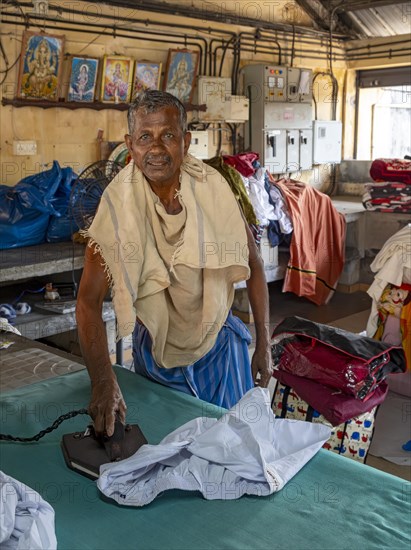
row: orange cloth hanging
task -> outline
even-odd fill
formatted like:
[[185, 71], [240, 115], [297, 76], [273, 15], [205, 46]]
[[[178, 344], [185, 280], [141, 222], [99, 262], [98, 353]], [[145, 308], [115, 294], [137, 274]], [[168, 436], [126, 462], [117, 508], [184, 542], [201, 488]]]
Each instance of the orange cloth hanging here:
[[329, 196], [304, 183], [292, 180], [282, 179], [273, 183], [280, 188], [287, 202], [294, 229], [290, 247], [290, 258], [288, 263], [283, 287], [283, 291], [290, 291], [298, 295], [305, 297], [318, 305], [326, 304], [332, 296], [343, 268], [345, 257], [345, 236], [346, 224], [344, 216], [337, 212]]

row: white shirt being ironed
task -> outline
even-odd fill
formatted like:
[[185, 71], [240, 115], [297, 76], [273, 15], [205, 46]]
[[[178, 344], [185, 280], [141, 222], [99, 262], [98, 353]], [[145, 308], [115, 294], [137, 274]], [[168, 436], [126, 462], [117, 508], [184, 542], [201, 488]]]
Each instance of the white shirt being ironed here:
[[237, 499], [244, 495], [264, 496], [280, 490], [318, 451], [331, 434], [331, 429], [321, 424], [275, 418], [270, 406], [270, 396], [268, 390], [257, 387], [248, 391], [237, 404], [219, 419], [202, 417], [190, 421], [168, 435], [157, 445], [144, 445], [132, 457], [119, 462], [106, 464], [101, 467], [97, 485], [105, 495], [114, 499], [117, 503], [132, 506], [143, 506], [154, 500], [159, 493], [169, 489], [200, 491], [205, 499]]

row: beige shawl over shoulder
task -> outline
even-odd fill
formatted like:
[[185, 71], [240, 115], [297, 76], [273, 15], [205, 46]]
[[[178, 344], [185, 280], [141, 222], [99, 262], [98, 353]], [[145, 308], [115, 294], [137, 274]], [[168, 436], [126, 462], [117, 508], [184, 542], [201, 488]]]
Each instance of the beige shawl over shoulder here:
[[[85, 233], [90, 239], [89, 246], [94, 245], [101, 254], [111, 287], [113, 303], [117, 319], [117, 335], [119, 339], [133, 333], [137, 315], [149, 330], [153, 343], [153, 355], [159, 365], [169, 367], [190, 364], [205, 354], [214, 344], [218, 331], [212, 326], [215, 321], [220, 325], [224, 322], [232, 303], [234, 283], [249, 278], [247, 237], [244, 222], [237, 203], [227, 183], [217, 171], [187, 154], [181, 168], [181, 184], [179, 195], [187, 212], [185, 225], [181, 237], [177, 243], [169, 265], [165, 263], [159, 253], [156, 238], [160, 225], [159, 219], [154, 215], [153, 198], [148, 184], [141, 171], [131, 162], [116, 176], [103, 193], [97, 213], [90, 227]], [[226, 285], [229, 290], [221, 293], [222, 299], [208, 299], [211, 291], [204, 288], [202, 301], [214, 302], [211, 307], [206, 303], [196, 319], [189, 319], [190, 325], [202, 335], [195, 349], [185, 349], [183, 333], [179, 346], [170, 346], [167, 339], [172, 323], [168, 309], [166, 295], [171, 283], [171, 274], [180, 264], [198, 270], [202, 270], [204, 282], [208, 278], [213, 281], [208, 289]]]

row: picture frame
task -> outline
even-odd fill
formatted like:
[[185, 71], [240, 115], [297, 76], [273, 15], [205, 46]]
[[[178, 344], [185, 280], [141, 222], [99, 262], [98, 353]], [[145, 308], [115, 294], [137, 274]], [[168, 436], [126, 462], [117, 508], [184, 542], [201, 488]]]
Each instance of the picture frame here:
[[102, 102], [109, 103], [128, 103], [131, 97], [133, 78], [133, 58], [125, 56], [112, 56], [108, 55], [103, 57], [103, 62], [101, 74], [101, 87], [100, 98]]
[[133, 99], [139, 94], [147, 90], [159, 90], [162, 67], [162, 62], [158, 63], [141, 61], [136, 61], [135, 64], [133, 88]]
[[25, 30], [23, 36], [18, 78], [17, 93], [17, 98], [28, 99], [58, 101], [60, 94], [63, 59], [63, 54], [65, 35], [52, 35], [40, 32], [36, 32]]
[[168, 55], [165, 73], [163, 83], [163, 89], [175, 96], [183, 103], [191, 103], [193, 95], [198, 68], [199, 58], [199, 52], [186, 49], [170, 49]]
[[70, 69], [68, 82], [67, 101], [78, 102], [93, 102], [96, 95], [97, 80], [98, 76], [99, 60], [100, 59], [86, 56], [78, 56], [72, 55], [69, 60], [70, 64]]

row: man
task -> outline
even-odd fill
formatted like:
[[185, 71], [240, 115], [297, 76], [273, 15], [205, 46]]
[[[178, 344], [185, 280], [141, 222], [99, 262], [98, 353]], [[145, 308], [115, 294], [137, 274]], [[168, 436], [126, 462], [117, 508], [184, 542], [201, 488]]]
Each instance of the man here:
[[[225, 407], [233, 406], [254, 383], [267, 386], [271, 373], [271, 358], [268, 325], [268, 293], [262, 262], [250, 231], [241, 214], [237, 203], [227, 183], [216, 170], [187, 154], [190, 142], [185, 109], [177, 98], [162, 91], [147, 91], [130, 105], [128, 114], [129, 132], [125, 138], [132, 160], [104, 191], [96, 216], [87, 232], [89, 239], [77, 303], [77, 319], [81, 348], [92, 382], [92, 394], [89, 409], [97, 432], [113, 433], [115, 414], [124, 422], [126, 407], [111, 365], [101, 311], [104, 298], [111, 287], [119, 338], [133, 333], [133, 354], [135, 371], [159, 382]], [[250, 369], [247, 347], [250, 339], [246, 327], [230, 313], [234, 292], [234, 283], [248, 278], [247, 287], [256, 327], [256, 348]]]

